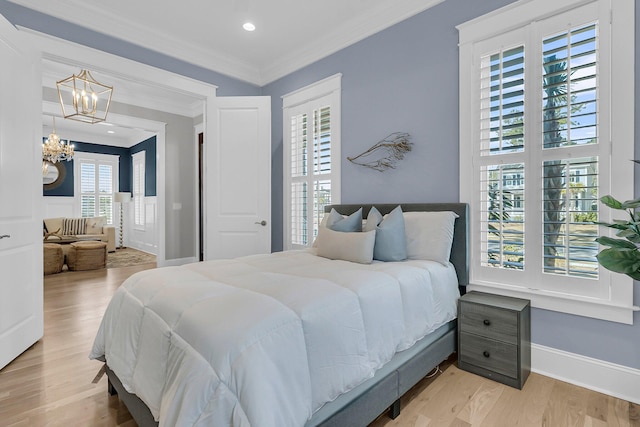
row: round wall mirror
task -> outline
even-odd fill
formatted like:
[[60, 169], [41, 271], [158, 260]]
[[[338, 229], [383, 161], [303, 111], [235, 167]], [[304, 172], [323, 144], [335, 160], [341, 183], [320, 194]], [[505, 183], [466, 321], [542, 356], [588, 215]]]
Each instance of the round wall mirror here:
[[57, 180], [59, 176], [58, 170], [55, 164], [47, 161], [43, 161], [43, 185], [51, 184]]
[[[59, 186], [64, 180], [66, 174], [66, 170], [64, 165], [60, 162], [54, 163], [47, 161], [43, 161], [43, 185], [45, 190], [50, 190], [55, 188]], [[46, 172], [44, 166], [46, 163]]]

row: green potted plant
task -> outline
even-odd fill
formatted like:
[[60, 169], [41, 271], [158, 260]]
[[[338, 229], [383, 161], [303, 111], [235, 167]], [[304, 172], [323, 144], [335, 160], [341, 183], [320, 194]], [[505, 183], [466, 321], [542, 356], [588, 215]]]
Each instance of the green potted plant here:
[[597, 256], [598, 262], [604, 267], [614, 272], [625, 274], [636, 280], [640, 280], [640, 250], [637, 245], [640, 244], [640, 217], [636, 211], [640, 206], [640, 198], [638, 199], [621, 202], [609, 195], [601, 197], [600, 201], [611, 209], [627, 211], [630, 220], [615, 220], [611, 223], [598, 222], [598, 224], [617, 230], [616, 235], [619, 238], [612, 238], [604, 236], [599, 237], [595, 240], [602, 245], [609, 247], [599, 252]]

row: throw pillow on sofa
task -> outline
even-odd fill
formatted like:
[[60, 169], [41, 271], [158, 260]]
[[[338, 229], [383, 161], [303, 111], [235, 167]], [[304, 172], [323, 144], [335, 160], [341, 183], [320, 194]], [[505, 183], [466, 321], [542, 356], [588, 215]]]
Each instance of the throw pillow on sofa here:
[[85, 234], [103, 234], [103, 228], [106, 223], [106, 217], [91, 217], [86, 219], [86, 229]]
[[78, 235], [85, 234], [86, 226], [86, 218], [63, 218], [62, 235]]

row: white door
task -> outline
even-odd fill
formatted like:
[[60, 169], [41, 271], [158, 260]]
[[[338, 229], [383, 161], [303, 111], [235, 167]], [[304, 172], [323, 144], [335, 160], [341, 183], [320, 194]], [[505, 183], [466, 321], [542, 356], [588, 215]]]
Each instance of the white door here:
[[0, 350], [0, 368], [5, 366], [43, 336], [43, 276], [42, 221], [41, 205], [42, 201], [41, 149], [39, 142], [42, 136], [40, 60], [15, 28], [0, 15], [0, 98]]
[[204, 147], [205, 153], [205, 230], [204, 255], [205, 259], [231, 258], [246, 255], [271, 252], [271, 120], [270, 97], [218, 97], [215, 101], [216, 107], [207, 112]]

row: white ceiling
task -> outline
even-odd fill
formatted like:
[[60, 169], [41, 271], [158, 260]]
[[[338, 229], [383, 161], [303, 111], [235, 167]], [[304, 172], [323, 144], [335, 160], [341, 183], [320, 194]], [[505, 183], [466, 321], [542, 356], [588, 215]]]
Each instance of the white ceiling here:
[[[218, 72], [258, 85], [264, 85], [422, 11], [444, 0], [323, 0], [319, 1], [289, 0], [187, 0], [168, 2], [158, 2], [154, 0], [113, 0], [101, 2], [92, 2], [84, 0], [9, 0], [24, 6], [134, 43]], [[257, 29], [252, 32], [243, 31], [242, 23], [252, 21]]]

